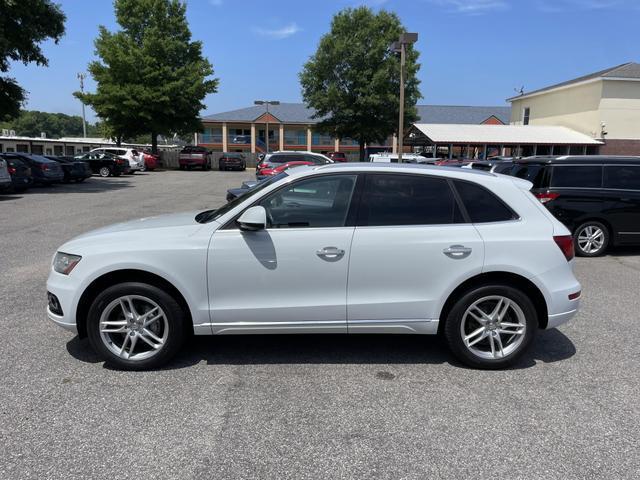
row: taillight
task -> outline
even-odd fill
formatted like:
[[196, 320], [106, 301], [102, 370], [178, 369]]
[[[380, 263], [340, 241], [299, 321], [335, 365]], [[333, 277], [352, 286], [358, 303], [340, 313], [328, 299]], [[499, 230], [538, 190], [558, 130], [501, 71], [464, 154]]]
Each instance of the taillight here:
[[543, 204], [545, 204], [549, 202], [558, 198], [559, 194], [558, 193], [548, 192], [540, 192], [534, 194], [537, 199]]
[[13, 175], [14, 174], [16, 174], [16, 170], [17, 171], [15, 167], [9, 166], [8, 168], [8, 172]]
[[267, 164], [263, 163], [259, 164], [257, 167], [258, 169], [262, 169], [267, 168]]
[[563, 235], [561, 236], [554, 236], [553, 238], [555, 242], [558, 246], [564, 255], [568, 262], [573, 259], [575, 254], [574, 250], [574, 246], [573, 237], [570, 235]]
[[45, 171], [49, 170], [49, 166], [46, 164], [40, 164], [40, 169], [44, 171]]

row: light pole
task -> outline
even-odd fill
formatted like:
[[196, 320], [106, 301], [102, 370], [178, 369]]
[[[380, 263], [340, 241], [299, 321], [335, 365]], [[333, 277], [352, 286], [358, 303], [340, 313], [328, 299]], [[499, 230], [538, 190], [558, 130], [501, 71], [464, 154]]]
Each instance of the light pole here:
[[269, 124], [268, 119], [269, 109], [269, 105], [279, 105], [280, 103], [279, 101], [267, 100], [256, 100], [253, 104], [260, 105], [265, 105], [267, 117], [266, 120], [265, 138], [266, 144], [266, 152], [264, 153], [269, 153]]
[[404, 73], [406, 57], [406, 45], [412, 44], [416, 42], [418, 38], [418, 33], [402, 33], [400, 36], [398, 41], [392, 43], [390, 47], [391, 52], [400, 53], [400, 71], [399, 116], [398, 139], [398, 163], [402, 163], [403, 143], [404, 115]]
[[[83, 131], [83, 138], [86, 138], [86, 127], [85, 110], [85, 106], [84, 101], [81, 101], [82, 105], [82, 109]], [[77, 76], [80, 82], [80, 87], [81, 93], [84, 93], [84, 79], [86, 78], [86, 74], [84, 73], [78, 73]]]

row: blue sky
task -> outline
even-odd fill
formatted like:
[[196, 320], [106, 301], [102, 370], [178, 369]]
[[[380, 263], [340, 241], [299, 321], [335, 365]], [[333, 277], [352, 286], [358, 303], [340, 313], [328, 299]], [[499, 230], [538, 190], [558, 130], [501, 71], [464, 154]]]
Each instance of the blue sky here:
[[[204, 53], [210, 60], [220, 81], [218, 93], [207, 96], [205, 114], [241, 108], [263, 98], [292, 102], [301, 101], [298, 74], [304, 63], [315, 50], [321, 36], [328, 31], [332, 15], [343, 8], [363, 5], [395, 11], [408, 30], [419, 32], [420, 71], [422, 103], [464, 105], [500, 105], [520, 87], [530, 90], [629, 61], [640, 61], [640, 2], [636, 0], [280, 0], [261, 1], [223, 0], [189, 0], [187, 13], [194, 38], [204, 42]], [[94, 57], [93, 41], [101, 24], [115, 30], [112, 2], [107, 0], [58, 0], [67, 16], [66, 35], [59, 44], [47, 43], [43, 47], [50, 61], [48, 68], [15, 64], [10, 72], [29, 93], [28, 109], [78, 114], [82, 111], [79, 102], [70, 95], [79, 87], [76, 76]], [[86, 87], [91, 90], [96, 86], [89, 80]]]

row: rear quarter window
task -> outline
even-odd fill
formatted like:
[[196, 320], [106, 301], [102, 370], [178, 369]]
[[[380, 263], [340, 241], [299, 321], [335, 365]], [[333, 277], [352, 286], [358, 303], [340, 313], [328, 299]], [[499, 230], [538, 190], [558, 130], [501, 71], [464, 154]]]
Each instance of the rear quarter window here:
[[513, 212], [505, 203], [494, 194], [485, 188], [474, 183], [462, 181], [454, 181], [455, 186], [472, 223], [482, 223], [506, 221], [517, 219], [518, 215]]
[[552, 187], [577, 188], [602, 188], [602, 183], [603, 167], [596, 165], [557, 165], [553, 167], [550, 185]]
[[604, 167], [604, 188], [623, 189], [640, 190], [640, 165], [613, 165]]

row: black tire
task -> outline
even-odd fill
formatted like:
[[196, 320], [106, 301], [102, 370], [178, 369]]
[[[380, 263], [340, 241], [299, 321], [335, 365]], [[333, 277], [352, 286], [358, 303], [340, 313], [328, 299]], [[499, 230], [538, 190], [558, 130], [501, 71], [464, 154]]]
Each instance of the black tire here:
[[112, 171], [111, 168], [104, 166], [106, 167], [101, 167], [98, 172], [100, 176], [104, 178], [108, 177], [112, 175]]
[[114, 177], [118, 177], [121, 176], [121, 172], [114, 172], [113, 175]]
[[[126, 282], [109, 287], [96, 297], [91, 306], [87, 318], [87, 334], [91, 345], [98, 355], [102, 357], [107, 364], [122, 370], [144, 370], [157, 368], [165, 364], [175, 356], [182, 346], [185, 338], [185, 316], [180, 306], [175, 299], [163, 290], [155, 286], [143, 283], [133, 282]], [[136, 295], [148, 298], [157, 304], [164, 312], [168, 326], [168, 333], [164, 344], [151, 357], [140, 360], [125, 359], [117, 355], [106, 346], [101, 336], [100, 329], [100, 318], [106, 307], [121, 296]], [[141, 346], [145, 347], [145, 343], [141, 342]]]
[[[575, 252], [577, 256], [586, 257], [595, 257], [603, 255], [609, 246], [610, 236], [609, 230], [607, 226], [597, 221], [587, 221], [576, 228], [574, 232], [574, 242]], [[601, 232], [597, 238], [602, 243], [598, 243], [597, 245], [585, 243], [582, 239], [581, 234], [587, 236], [588, 231], [597, 232]]]
[[[444, 332], [448, 345], [453, 354], [463, 363], [473, 368], [484, 369], [502, 369], [515, 363], [526, 351], [530, 347], [538, 328], [538, 319], [536, 310], [528, 295], [517, 289], [502, 285], [486, 285], [484, 286], [476, 287], [464, 293], [451, 309], [445, 321]], [[486, 358], [478, 355], [465, 345], [461, 326], [468, 308], [479, 300], [490, 297], [502, 297], [506, 298], [518, 306], [523, 315], [526, 322], [524, 329], [517, 329], [524, 332], [521, 341], [518, 335], [512, 336], [513, 343], [503, 343], [505, 350], [511, 345], [514, 349], [504, 356], [497, 358]], [[476, 351], [487, 347], [483, 347], [483, 342], [489, 344], [488, 337], [477, 344]], [[473, 331], [479, 324], [469, 329]], [[509, 314], [513, 315], [510, 309]]]
[[185, 166], [183, 165], [179, 165], [179, 169], [181, 170], [185, 170]]
[[219, 163], [218, 168], [219, 171], [223, 171], [224, 170], [223, 165], [222, 163]]
[[81, 183], [85, 181], [87, 179], [84, 177], [80, 178], [78, 178], [77, 181], [79, 183]]

